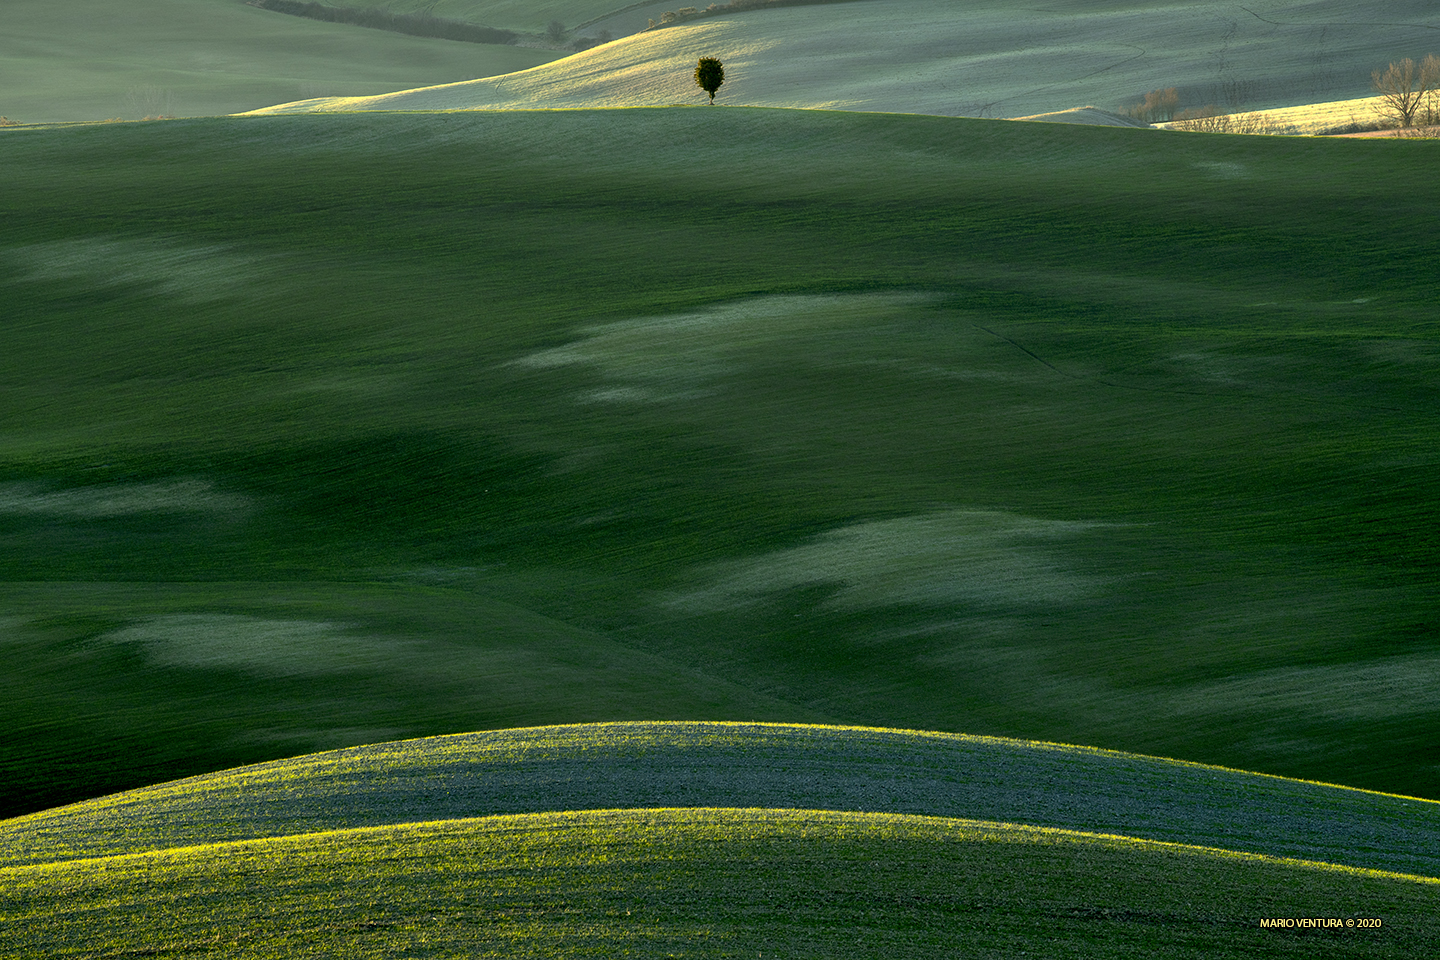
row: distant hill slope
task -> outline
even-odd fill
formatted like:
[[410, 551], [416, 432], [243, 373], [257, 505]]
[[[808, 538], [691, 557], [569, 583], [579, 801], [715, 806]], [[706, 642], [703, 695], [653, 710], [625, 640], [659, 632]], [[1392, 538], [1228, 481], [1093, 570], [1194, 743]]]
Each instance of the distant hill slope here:
[[[644, 30], [650, 24], [663, 22], [664, 14], [689, 7], [704, 10], [710, 3], [678, 3], [672, 0], [522, 0], [325, 0], [326, 5], [359, 9], [377, 9], [396, 14], [422, 13], [445, 19], [509, 29], [540, 36], [544, 41], [552, 23], [560, 23], [565, 39], [589, 39], [621, 37]], [[781, 0], [780, 4], [849, 3], [855, 0]]]
[[867, 728], [720, 723], [627, 723], [505, 730], [372, 745], [263, 764], [160, 785], [0, 823], [0, 867], [340, 829], [513, 813], [665, 807], [763, 807], [899, 813], [1015, 823], [1128, 836], [1407, 873], [1440, 875], [1440, 804], [1169, 760], [1072, 746], [938, 733]]
[[[647, 11], [646, 7], [662, 7], [661, 3], [628, 2], [624, 0], [324, 0], [329, 6], [380, 9], [399, 14], [425, 12], [437, 17], [500, 28], [535, 33], [544, 32], [552, 21], [559, 21], [568, 31], [582, 24], [595, 26], [594, 33], [608, 24], [619, 35], [643, 28], [648, 19], [660, 19], [661, 10]], [[672, 10], [682, 6], [705, 6], [709, 4], [671, 3], [666, 9]]]
[[530, 67], [561, 55], [554, 51], [422, 39], [358, 27], [324, 23], [268, 12], [235, 0], [137, 0], [120, 4], [108, 0], [6, 0], [0, 20], [0, 114], [24, 122], [230, 114], [287, 99], [324, 95], [371, 94], [421, 85], [500, 74]]
[[368, 98], [316, 100], [274, 108], [272, 112], [316, 110], [403, 110], [553, 108], [699, 103], [703, 97], [691, 77], [698, 56], [718, 56], [726, 65], [726, 79], [716, 103], [993, 117], [1027, 116], [1091, 104], [1113, 111], [1138, 101], [1147, 90], [1177, 87], [1182, 105], [1257, 108], [1364, 96], [1373, 70], [1403, 56], [1420, 57], [1440, 43], [1440, 12], [1420, 0], [1385, 3], [1383, 12], [1354, 0], [1241, 5], [1186, 2], [1104, 4], [1075, 0], [1038, 9], [1003, 0], [943, 5], [922, 0], [871, 0], [863, 2], [750, 12], [645, 33], [536, 69], [486, 80]]

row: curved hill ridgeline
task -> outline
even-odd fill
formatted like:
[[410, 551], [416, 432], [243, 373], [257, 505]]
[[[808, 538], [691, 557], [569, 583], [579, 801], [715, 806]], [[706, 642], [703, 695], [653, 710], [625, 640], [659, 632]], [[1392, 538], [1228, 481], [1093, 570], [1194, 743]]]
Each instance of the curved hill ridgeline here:
[[276, 14], [237, 0], [148, 0], [120, 5], [106, 0], [6, 0], [0, 48], [5, 80], [2, 114], [25, 123], [229, 114], [292, 98], [383, 92], [521, 70], [556, 58], [557, 52], [497, 44], [455, 43]]
[[729, 723], [615, 723], [503, 730], [378, 744], [277, 761], [150, 787], [0, 823], [0, 865], [14, 866], [296, 834], [506, 814], [669, 807], [728, 807], [836, 810], [970, 819], [1108, 834], [1405, 873], [1440, 875], [1440, 803], [1086, 747], [940, 733], [854, 727]]
[[726, 63], [726, 79], [716, 103], [991, 117], [1027, 117], [1089, 103], [1110, 110], [1131, 106], [1149, 90], [1176, 87], [1184, 107], [1259, 108], [1362, 96], [1369, 90], [1370, 74], [1440, 27], [1434, 8], [1412, 0], [1388, 5], [1383, 18], [1353, 0], [1326, 0], [1313, 4], [1271, 3], [1255, 10], [1241, 5], [1186, 2], [1103, 4], [1080, 1], [1021, 10], [1004, 0], [939, 5], [921, 0], [868, 0], [861, 2], [752, 11], [686, 23], [637, 35], [540, 67], [500, 77], [371, 97], [329, 98], [282, 105], [262, 111], [504, 109], [596, 107], [699, 103], [690, 75], [698, 56], [717, 56]]
[[[552, 21], [558, 21], [568, 28], [602, 22], [646, 5], [642, 3], [628, 3], [624, 0], [326, 0], [327, 5], [362, 10], [376, 10], [399, 16], [429, 15], [441, 19], [533, 33], [543, 33]], [[645, 26], [645, 15], [639, 14], [639, 27]], [[657, 20], [660, 13], [652, 13]]]
[[[373, 18], [377, 26], [381, 18], [424, 19], [505, 29], [530, 34], [531, 40], [553, 45], [557, 38], [549, 36], [551, 24], [559, 23], [563, 28], [560, 39], [576, 37], [594, 42], [604, 34], [614, 37], [641, 32], [650, 24], [670, 26], [663, 18], [665, 13], [687, 8], [696, 9], [699, 16], [728, 15], [737, 12], [727, 1], [717, 5], [724, 10], [708, 11], [709, 3], [692, 4], [662, 0], [498, 0], [326, 0], [324, 6], [352, 11], [358, 17]], [[737, 7], [780, 6], [856, 2], [852, 0], [741, 0]], [[277, 0], [286, 4], [298, 5], [304, 0]], [[267, 5], [275, 0], [263, 0]]]
[[486, 44], [508, 44], [520, 39], [515, 32], [462, 21], [439, 18], [428, 12], [396, 13], [372, 7], [333, 6], [307, 0], [248, 0], [249, 4], [275, 12], [329, 22], [345, 23], [411, 35]]
[[[0, 870], [0, 946], [16, 957], [146, 954], [222, 949], [226, 957], [425, 955], [570, 957], [617, 956], [818, 956], [862, 958], [1042, 955], [1051, 958], [1267, 956], [1409, 958], [1434, 953], [1436, 880], [1108, 837], [964, 820], [840, 812], [711, 808], [520, 815], [350, 830]], [[1264, 929], [1262, 919], [1325, 918], [1325, 928]], [[144, 889], [144, 910], [134, 909], [136, 889]], [[1378, 925], [1355, 928], [1356, 916]]]

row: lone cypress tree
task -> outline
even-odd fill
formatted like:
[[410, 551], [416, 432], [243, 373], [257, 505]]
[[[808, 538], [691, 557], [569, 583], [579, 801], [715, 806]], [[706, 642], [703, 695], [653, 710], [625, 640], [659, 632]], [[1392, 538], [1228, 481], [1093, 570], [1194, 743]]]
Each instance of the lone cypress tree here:
[[699, 59], [695, 74], [695, 82], [709, 94], [710, 104], [713, 105], [715, 94], [724, 81], [724, 74], [723, 65], [720, 60], [710, 57], [703, 57]]

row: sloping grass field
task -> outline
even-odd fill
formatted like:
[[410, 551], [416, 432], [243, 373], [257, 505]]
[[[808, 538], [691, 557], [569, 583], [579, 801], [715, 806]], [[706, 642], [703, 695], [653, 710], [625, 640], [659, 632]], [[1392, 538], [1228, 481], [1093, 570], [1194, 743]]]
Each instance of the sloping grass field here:
[[[429, 955], [486, 957], [693, 956], [909, 957], [1000, 956], [1036, 951], [1050, 957], [1412, 957], [1434, 952], [1434, 880], [1001, 824], [914, 817], [823, 812], [695, 809], [522, 815], [314, 834], [0, 871], [1, 941], [16, 958], [219, 951], [230, 957]], [[1329, 918], [1380, 927], [1262, 929], [1257, 918]]]
[[[635, 21], [627, 15], [646, 5], [620, 0], [331, 0], [330, 6], [380, 9], [399, 14], [429, 13], [439, 18], [531, 33], [544, 33], [551, 22], [557, 20], [567, 28], [622, 19], [629, 24]], [[659, 19], [663, 11], [650, 11], [648, 16], [639, 16], [637, 28], [644, 28], [648, 19]], [[685, 4], [676, 4], [667, 8], [673, 10]]]
[[1364, 870], [1440, 876], [1440, 803], [1091, 748], [952, 734], [834, 726], [672, 722], [602, 724], [514, 729], [367, 745], [213, 773], [62, 807], [0, 822], [0, 867], [6, 868], [284, 836], [487, 816], [625, 809], [716, 808], [824, 810], [978, 820], [1236, 851], [1272, 858], [1329, 863]]
[[0, 115], [25, 123], [114, 119], [135, 120], [148, 116], [200, 116], [235, 113], [279, 102], [321, 96], [373, 94], [524, 70], [560, 56], [556, 51], [423, 39], [369, 29], [318, 22], [261, 10], [238, 0], [154, 0], [119, 4], [105, 0], [6, 0], [0, 39]]
[[[1388, 0], [1381, 8], [1354, 0], [1270, 1], [1251, 4], [1066, 0], [1039, 8], [1006, 0], [942, 3], [925, 0], [866, 0], [742, 12], [637, 34], [562, 60], [506, 76], [376, 96], [306, 98], [312, 102], [282, 105], [272, 111], [347, 110], [540, 109], [699, 104], [706, 98], [692, 80], [697, 57], [717, 56], [727, 67], [717, 104], [917, 113], [953, 116], [1023, 117], [1087, 105], [1120, 111], [1139, 102], [1147, 91], [1175, 87], [1184, 107], [1215, 106], [1223, 110], [1263, 109], [1368, 96], [1371, 72], [1403, 57], [1424, 58], [1440, 35], [1440, 17], [1426, 0]], [[512, 4], [459, 2], [457, 9], [482, 8], [500, 17]], [[662, 4], [648, 14], [658, 21]]]
[[1436, 650], [1437, 384], [1433, 147], [1425, 143], [1310, 142], [900, 116], [710, 109], [284, 117], [4, 132], [1, 204], [0, 542], [4, 812], [16, 814], [187, 775], [333, 747], [466, 730], [599, 720], [726, 719], [856, 723], [1083, 743], [1432, 798], [1439, 797], [1440, 650]]

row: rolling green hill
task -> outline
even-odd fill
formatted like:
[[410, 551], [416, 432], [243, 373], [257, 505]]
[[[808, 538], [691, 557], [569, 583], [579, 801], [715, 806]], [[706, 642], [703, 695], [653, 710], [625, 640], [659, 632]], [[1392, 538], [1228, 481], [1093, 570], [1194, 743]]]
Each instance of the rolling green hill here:
[[0, 113], [14, 121], [39, 122], [230, 114], [282, 101], [319, 96], [377, 94], [423, 85], [473, 79], [532, 67], [561, 55], [555, 51], [421, 39], [362, 28], [323, 23], [264, 11], [238, 0], [147, 0], [118, 4], [104, 0], [7, 0], [0, 37]]
[[[1389, 0], [1381, 6], [1353, 1], [1232, 3], [1069, 0], [1037, 7], [1008, 0], [938, 3], [927, 0], [867, 0], [743, 12], [634, 35], [563, 60], [514, 74], [414, 91], [285, 105], [279, 111], [334, 110], [540, 109], [699, 104], [705, 97], [692, 81], [697, 57], [716, 56], [727, 66], [718, 104], [919, 113], [955, 116], [1022, 117], [1089, 105], [1117, 111], [1140, 102], [1147, 91], [1175, 87], [1184, 107], [1216, 106], [1223, 110], [1268, 108], [1368, 96], [1372, 71], [1407, 56], [1418, 61], [1435, 48], [1440, 25], [1434, 6], [1424, 0]], [[484, 3], [498, 17], [508, 4]], [[660, 17], [658, 4], [645, 19]]]
[[362, 746], [203, 775], [0, 822], [0, 869], [264, 838], [497, 815], [675, 807], [835, 810], [1013, 823], [1408, 874], [1440, 875], [1440, 803], [1090, 748], [949, 734], [867, 728], [726, 723], [619, 723], [493, 731]]
[[[961, 950], [986, 955], [1042, 954], [1049, 957], [1412, 957], [1434, 952], [1435, 880], [1001, 824], [873, 814], [704, 809], [523, 815], [316, 834], [0, 870], [0, 944], [15, 958], [222, 950], [227, 957], [287, 957], [301, 953], [512, 957], [665, 956], [949, 957]], [[1380, 928], [1262, 929], [1259, 921], [1312, 919], [1377, 923]]]
[[3, 810], [11, 815], [191, 774], [327, 748], [463, 730], [615, 719], [754, 719], [901, 726], [1089, 744], [1437, 798], [1437, 425], [1432, 144], [1270, 140], [905, 116], [710, 109], [282, 117], [3, 131], [0, 206], [0, 617]]
[[[14, 957], [223, 950], [228, 957], [269, 957], [310, 953], [514, 956], [765, 956], [953, 956], [956, 950], [1052, 956], [1201, 956], [1412, 957], [1434, 951], [1437, 877], [1395, 868], [1434, 870], [1440, 804], [1083, 748], [894, 730], [740, 724], [606, 724], [507, 731], [377, 745], [218, 773], [0, 823], [0, 948]], [[1319, 918], [1334, 926], [1265, 929], [1260, 921]]]

